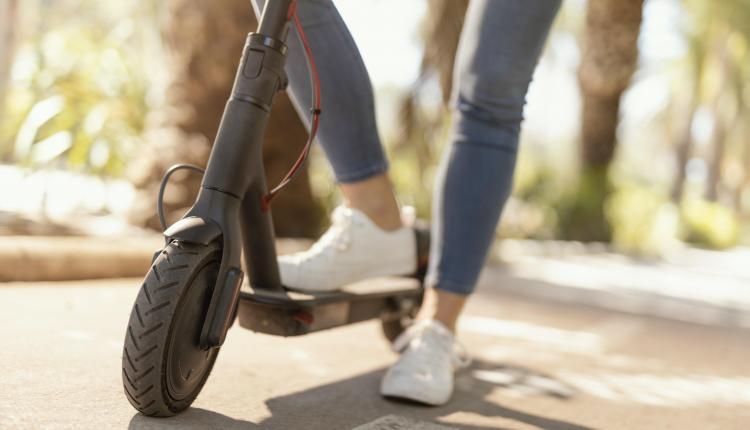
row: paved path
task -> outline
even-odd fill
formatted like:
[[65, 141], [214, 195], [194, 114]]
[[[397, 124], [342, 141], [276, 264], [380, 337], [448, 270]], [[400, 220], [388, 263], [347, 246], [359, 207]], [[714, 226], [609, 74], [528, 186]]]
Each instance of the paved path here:
[[420, 429], [424, 430], [449, 429], [750, 429], [750, 332], [635, 316], [574, 305], [546, 303], [504, 295], [491, 287], [488, 278], [470, 305], [459, 333], [476, 358], [473, 367], [460, 373], [453, 402], [444, 407], [430, 408], [384, 401], [376, 394], [381, 375], [394, 357], [380, 336], [378, 324], [370, 322], [293, 339], [274, 338], [234, 328], [200, 397], [189, 411], [172, 419], [151, 419], [135, 413], [121, 392], [120, 355], [124, 328], [139, 281], [130, 279], [43, 284], [5, 284], [0, 287], [0, 429], [208, 429]]
[[712, 251], [679, 246], [659, 259], [638, 259], [607, 251], [601, 244], [585, 245], [573, 242], [504, 240], [496, 248], [496, 256], [504, 263], [502, 267], [489, 268], [487, 275], [504, 291], [519, 296], [587, 305], [638, 314], [726, 327], [750, 328], [750, 252], [750, 248], [739, 247], [729, 251]]

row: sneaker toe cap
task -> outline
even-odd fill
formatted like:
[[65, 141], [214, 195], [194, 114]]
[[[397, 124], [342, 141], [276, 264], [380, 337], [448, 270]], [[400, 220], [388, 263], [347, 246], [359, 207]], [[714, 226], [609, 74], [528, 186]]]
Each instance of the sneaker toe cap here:
[[392, 397], [410, 400], [429, 405], [437, 406], [447, 403], [452, 393], [452, 385], [451, 381], [436, 377], [436, 375], [430, 372], [411, 371], [406, 369], [400, 369], [396, 367], [389, 369], [381, 382], [381, 395], [388, 397]]

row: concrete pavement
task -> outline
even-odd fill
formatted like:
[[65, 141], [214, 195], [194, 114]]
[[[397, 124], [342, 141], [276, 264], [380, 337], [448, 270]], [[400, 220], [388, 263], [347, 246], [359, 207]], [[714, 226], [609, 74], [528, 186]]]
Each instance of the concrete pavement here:
[[[493, 249], [493, 260], [502, 264], [488, 268], [486, 276], [503, 292], [520, 297], [566, 303], [581, 304], [631, 313], [726, 327], [750, 328], [750, 266], [744, 263], [750, 258], [750, 248], [739, 248], [722, 252], [685, 247], [677, 247], [659, 259], [644, 260], [613, 253], [601, 244], [586, 245], [574, 242], [503, 240]], [[63, 237], [15, 236], [0, 237], [0, 282], [21, 281], [31, 282], [142, 276], [149, 266], [153, 252], [163, 246], [163, 237], [157, 234], [141, 234], [127, 237], [88, 236], [82, 237], [71, 236]], [[278, 239], [277, 250], [282, 254], [308, 248], [310, 241], [295, 239]]]
[[459, 335], [476, 358], [472, 367], [459, 373], [453, 402], [443, 407], [432, 408], [385, 401], [377, 393], [380, 377], [394, 357], [381, 337], [377, 323], [369, 322], [298, 338], [285, 339], [251, 333], [235, 327], [231, 332], [207, 384], [192, 408], [175, 419], [150, 419], [134, 412], [121, 392], [120, 359], [125, 326], [140, 279], [2, 284], [0, 288], [0, 370], [0, 429], [72, 428], [77, 429], [359, 429], [627, 429], [747, 429], [750, 425], [750, 332], [739, 329], [704, 326], [567, 304], [545, 302], [507, 295], [494, 286], [497, 280], [490, 272], [470, 304]]
[[750, 259], [750, 248], [739, 247], [726, 251], [714, 251], [682, 246], [673, 249], [660, 258], [640, 259], [612, 252], [601, 244], [585, 245], [574, 242], [503, 240], [495, 249], [495, 258], [504, 263], [502, 268], [490, 268], [488, 276], [505, 292], [524, 297], [568, 303], [583, 304], [642, 315], [646, 315], [719, 326], [750, 328], [750, 267], [747, 263]]

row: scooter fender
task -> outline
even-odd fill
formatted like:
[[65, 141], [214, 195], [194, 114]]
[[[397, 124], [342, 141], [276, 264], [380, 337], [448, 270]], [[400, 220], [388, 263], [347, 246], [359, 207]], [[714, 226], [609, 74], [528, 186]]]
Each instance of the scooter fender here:
[[167, 240], [176, 239], [187, 242], [207, 245], [222, 236], [222, 231], [218, 224], [212, 220], [196, 216], [190, 216], [180, 220], [173, 224], [163, 233]]
[[200, 338], [200, 346], [205, 349], [221, 346], [224, 342], [239, 296], [239, 290], [242, 283], [243, 274], [240, 268], [240, 252], [239, 243], [232, 238], [238, 237], [237, 231], [239, 227], [232, 224], [229, 220], [238, 218], [227, 217], [227, 212], [233, 212], [228, 208], [219, 219], [226, 223], [226, 234], [219, 223], [205, 216], [189, 215], [176, 222], [163, 232], [167, 241], [176, 240], [207, 245], [212, 242], [216, 241], [222, 244], [222, 255], [218, 273], [208, 309], [203, 321]]

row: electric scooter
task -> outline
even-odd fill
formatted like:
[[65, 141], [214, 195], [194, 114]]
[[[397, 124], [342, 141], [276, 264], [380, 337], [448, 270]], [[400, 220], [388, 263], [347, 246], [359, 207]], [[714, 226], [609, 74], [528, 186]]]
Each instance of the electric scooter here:
[[[295, 10], [295, 0], [267, 0], [256, 31], [248, 35], [234, 83], [206, 169], [190, 165], [175, 165], [166, 172], [159, 191], [157, 207], [166, 245], [154, 254], [152, 262], [132, 309], [125, 338], [122, 362], [122, 377], [126, 397], [137, 410], [148, 416], [172, 416], [188, 408], [197, 396], [207, 379], [230, 327], [236, 319], [243, 328], [272, 335], [297, 336], [380, 317], [385, 337], [392, 341], [403, 331], [421, 303], [423, 290], [422, 283], [429, 239], [427, 229], [415, 227], [419, 265], [414, 276], [367, 280], [335, 292], [315, 293], [293, 291], [283, 286], [280, 280], [270, 208], [273, 197], [289, 181], [304, 162], [314, 137], [320, 112], [320, 89], [313, 57]], [[298, 160], [278, 187], [268, 191], [261, 154], [262, 139], [275, 94], [286, 87], [287, 81], [284, 69], [287, 48], [285, 42], [291, 23], [296, 26], [306, 54], [313, 84], [313, 104], [310, 136]], [[194, 204], [182, 218], [167, 228], [162, 207], [163, 194], [170, 175], [181, 168], [204, 172], [200, 191]], [[243, 256], [248, 278], [244, 283]]]

